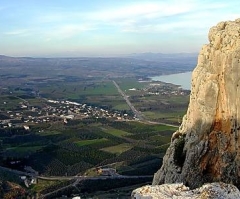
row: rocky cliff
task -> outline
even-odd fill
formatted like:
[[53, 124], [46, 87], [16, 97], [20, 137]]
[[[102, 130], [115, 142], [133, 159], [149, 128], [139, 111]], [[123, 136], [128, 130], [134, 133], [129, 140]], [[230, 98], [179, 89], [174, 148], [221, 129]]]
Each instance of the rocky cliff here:
[[210, 184], [206, 184], [199, 188], [192, 190], [189, 189], [189, 188], [182, 184], [167, 184], [152, 186], [147, 186], [149, 185], [134, 190], [131, 195], [131, 198], [136, 199], [174, 199], [172, 198], [179, 199], [235, 199], [240, 198], [240, 193], [239, 191], [234, 185], [221, 183], [212, 183]]
[[155, 174], [152, 185], [181, 182], [191, 188], [195, 188], [200, 186], [206, 182], [214, 182], [221, 181], [234, 184], [240, 189], [240, 19], [236, 19], [238, 20], [222, 22], [211, 28], [209, 32], [209, 44], [203, 46], [198, 58], [198, 63], [192, 75], [192, 83], [189, 107], [181, 125], [178, 131], [173, 134], [171, 144], [167, 151], [161, 169]]

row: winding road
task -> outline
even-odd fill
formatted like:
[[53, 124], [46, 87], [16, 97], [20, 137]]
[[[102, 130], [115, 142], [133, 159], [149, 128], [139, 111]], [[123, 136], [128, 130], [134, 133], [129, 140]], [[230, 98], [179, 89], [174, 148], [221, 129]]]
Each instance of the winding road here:
[[[43, 199], [47, 197], [47, 196], [51, 196], [53, 194], [68, 188], [71, 187], [73, 187], [77, 189], [77, 184], [85, 180], [99, 180], [116, 179], [133, 179], [144, 178], [148, 178], [148, 177], [152, 179], [153, 177], [152, 175], [140, 176], [132, 176], [118, 175], [115, 175], [111, 176], [99, 176], [95, 177], [81, 176], [72, 176], [72, 179], [76, 179], [76, 181], [75, 181], [71, 184], [48, 193], [40, 196], [40, 199]], [[49, 177], [48, 179], [60, 180], [61, 179], [65, 177], [55, 177], [51, 178]], [[40, 179], [47, 179], [46, 177], [42, 178], [41, 176]]]
[[65, 186], [53, 191], [46, 194], [40, 196], [40, 198], [45, 198], [50, 195], [62, 190], [66, 189], [73, 186], [76, 187], [78, 183], [79, 183], [85, 180], [97, 180], [118, 179], [129, 179], [148, 178], [153, 178], [153, 176], [151, 175], [133, 176], [121, 175], [117, 174], [110, 176], [97, 176], [93, 177], [87, 176], [43, 176], [37, 175], [33, 173], [25, 172], [12, 169], [5, 167], [0, 166], [0, 169], [3, 170], [19, 175], [30, 176], [34, 177], [38, 179], [53, 181], [66, 180], [75, 180], [72, 184]]

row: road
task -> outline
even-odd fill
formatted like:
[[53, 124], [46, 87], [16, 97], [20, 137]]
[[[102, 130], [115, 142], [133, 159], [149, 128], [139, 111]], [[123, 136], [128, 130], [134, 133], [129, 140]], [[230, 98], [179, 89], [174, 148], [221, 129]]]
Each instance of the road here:
[[[95, 177], [81, 176], [72, 176], [72, 179], [76, 179], [76, 181], [71, 184], [48, 193], [40, 196], [40, 199], [43, 199], [47, 197], [47, 196], [51, 196], [53, 194], [68, 188], [73, 187], [77, 189], [77, 184], [85, 180], [99, 180], [116, 179], [130, 179], [145, 178], [150, 177], [148, 178], [153, 178], [153, 176], [152, 175], [140, 176], [130, 176], [118, 175], [115, 175], [111, 176], [99, 176]], [[65, 179], [68, 177], [48, 177], [50, 178], [44, 177], [45, 178], [39, 177], [42, 179], [51, 179], [58, 180]]]
[[168, 126], [172, 127], [176, 127], [179, 128], [179, 125], [170, 124], [161, 122], [158, 122], [147, 120], [141, 122], [144, 122], [142, 123], [152, 124], [156, 124]]
[[126, 102], [132, 111], [139, 120], [139, 121], [150, 124], [158, 124], [167, 126], [176, 127], [178, 128], [180, 126], [171, 124], [166, 123], [158, 122], [151, 121], [146, 119], [142, 113], [138, 111], [130, 101], [128, 97], [122, 90], [118, 84], [113, 80], [112, 81], [113, 83], [117, 89], [120, 94]]
[[138, 111], [137, 110], [129, 100], [128, 96], [123, 92], [117, 83], [113, 80], [112, 79], [113, 84], [114, 84], [118, 91], [124, 99], [132, 111], [139, 120], [144, 120], [144, 116]]
[[48, 176], [50, 177], [42, 176], [36, 176], [36, 178], [46, 180], [50, 180], [54, 181], [61, 180], [82, 180], [80, 181], [85, 180], [98, 180], [103, 179], [101, 180], [112, 179], [134, 179], [139, 178], [154, 177], [151, 175], [135, 176], [119, 175], [114, 175], [110, 176], [98, 176], [94, 177], [86, 176]]
[[66, 189], [72, 186], [76, 187], [78, 183], [79, 183], [85, 180], [97, 180], [118, 179], [129, 179], [148, 178], [153, 178], [153, 176], [152, 175], [134, 176], [129, 176], [116, 174], [111, 176], [97, 176], [93, 177], [87, 176], [42, 176], [31, 173], [20, 171], [12, 169], [5, 167], [0, 166], [0, 169], [14, 173], [18, 175], [27, 176], [32, 176], [39, 179], [46, 180], [54, 181], [65, 180], [76, 180], [71, 184], [48, 193], [44, 195], [41, 195], [40, 198], [44, 198], [59, 191]]

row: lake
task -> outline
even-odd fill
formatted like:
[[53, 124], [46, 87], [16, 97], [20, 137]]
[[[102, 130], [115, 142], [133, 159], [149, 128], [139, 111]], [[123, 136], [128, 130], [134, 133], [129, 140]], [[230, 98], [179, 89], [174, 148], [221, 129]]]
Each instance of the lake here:
[[184, 72], [186, 73], [181, 73], [168, 75], [156, 76], [150, 78], [155, 81], [160, 81], [168, 83], [173, 83], [171, 84], [179, 85], [184, 89], [190, 90], [191, 88], [191, 80], [192, 72]]

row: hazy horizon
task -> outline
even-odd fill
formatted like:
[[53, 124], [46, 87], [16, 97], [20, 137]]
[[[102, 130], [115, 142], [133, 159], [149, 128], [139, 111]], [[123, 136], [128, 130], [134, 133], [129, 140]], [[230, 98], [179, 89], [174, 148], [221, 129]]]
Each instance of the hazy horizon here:
[[227, 2], [222, 0], [215, 1], [185, 0], [180, 2], [173, 0], [162, 1], [152, 0], [125, 0], [119, 1], [99, 0], [85, 1], [81, 0], [77, 1], [60, 1], [54, 0], [50, 1], [44, 0], [40, 1], [32, 0], [10, 0], [1, 2], [0, 9], [0, 17], [1, 41], [0, 54], [8, 56], [53, 57], [75, 57], [120, 56], [135, 53], [143, 53], [147, 52], [158, 53], [198, 53], [202, 45], [208, 42], [208, 32], [209, 28], [221, 21], [234, 20], [240, 17], [238, 10], [240, 2], [236, 0]]
[[132, 53], [128, 54], [110, 55], [91, 55], [87, 56], [75, 55], [77, 56], [72, 55], [68, 56], [64, 55], [57, 56], [51, 55], [42, 56], [38, 55], [32, 56], [28, 55], [20, 56], [13, 56], [4, 54], [0, 54], [0, 56], [16, 58], [55, 58], [70, 58], [68, 59], [75, 58], [137, 58], [141, 59], [148, 58], [161, 58], [157, 56], [162, 56], [166, 57], [171, 55], [174, 56], [179, 57], [177, 56], [183, 57], [187, 55], [189, 55], [189, 57], [196, 56], [196, 57], [198, 56], [198, 52], [188, 53], [181, 52], [177, 53], [163, 53], [159, 52], [159, 53], [148, 52], [144, 52], [142, 53]]

